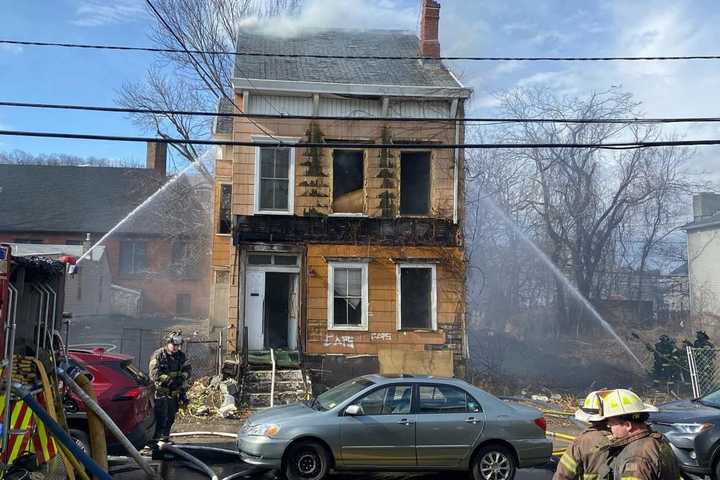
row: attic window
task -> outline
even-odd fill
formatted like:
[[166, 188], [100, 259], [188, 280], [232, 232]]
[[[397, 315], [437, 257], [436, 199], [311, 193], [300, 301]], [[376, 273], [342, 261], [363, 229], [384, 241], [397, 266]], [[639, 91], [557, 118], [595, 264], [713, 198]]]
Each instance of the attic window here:
[[402, 152], [401, 157], [400, 206], [400, 215], [428, 215], [430, 211], [431, 171], [430, 152]]
[[332, 209], [334, 213], [349, 213], [360, 214], [365, 212], [365, 199], [364, 186], [365, 182], [364, 173], [364, 151], [354, 150], [334, 150], [333, 155], [333, 202]]

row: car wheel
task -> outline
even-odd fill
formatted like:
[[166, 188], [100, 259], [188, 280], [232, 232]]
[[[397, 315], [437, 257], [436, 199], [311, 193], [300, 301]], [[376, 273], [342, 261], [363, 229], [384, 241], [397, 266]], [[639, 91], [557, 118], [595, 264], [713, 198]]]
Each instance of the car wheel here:
[[516, 464], [514, 456], [507, 448], [500, 445], [488, 445], [478, 450], [474, 457], [472, 465], [472, 475], [474, 480], [512, 480], [516, 472]]
[[329, 472], [329, 456], [325, 448], [317, 442], [302, 442], [292, 446], [286, 457], [284, 467], [285, 477], [289, 480], [321, 480], [325, 478]]

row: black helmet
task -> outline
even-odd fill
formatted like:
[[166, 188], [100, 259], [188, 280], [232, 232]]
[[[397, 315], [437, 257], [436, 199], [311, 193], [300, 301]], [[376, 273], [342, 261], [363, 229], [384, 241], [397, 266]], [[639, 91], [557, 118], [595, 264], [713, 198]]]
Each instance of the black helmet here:
[[182, 335], [182, 330], [175, 330], [177, 331], [172, 331], [168, 333], [165, 337], [165, 343], [166, 345], [171, 343], [180, 346], [184, 343], [184, 339]]
[[696, 336], [698, 339], [705, 340], [709, 340], [709, 337], [704, 330], [700, 330], [696, 332]]

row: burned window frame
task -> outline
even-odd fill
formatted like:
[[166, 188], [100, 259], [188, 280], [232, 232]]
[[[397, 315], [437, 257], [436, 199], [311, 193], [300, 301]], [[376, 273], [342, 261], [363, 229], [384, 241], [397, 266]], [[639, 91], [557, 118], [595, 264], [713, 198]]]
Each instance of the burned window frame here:
[[[368, 280], [368, 262], [328, 262], [327, 307], [327, 327], [328, 331], [368, 331], [369, 308], [368, 291], [369, 293]], [[334, 306], [335, 298], [334, 283], [335, 269], [352, 269], [361, 270], [361, 304], [362, 308], [361, 323], [358, 325], [335, 325], [334, 320]]]
[[254, 213], [265, 215], [294, 215], [295, 180], [296, 174], [295, 168], [296, 154], [296, 149], [291, 147], [284, 147], [289, 151], [288, 168], [288, 196], [287, 209], [265, 209], [261, 208], [261, 157], [262, 149], [273, 148], [278, 139], [290, 143], [296, 143], [302, 140], [297, 138], [275, 137], [260, 137], [252, 136], [254, 142], [268, 143], [268, 146], [255, 146], [255, 170], [254, 193]]
[[[233, 184], [224, 182], [219, 184], [218, 197], [218, 213], [216, 234], [221, 235], [232, 235], [232, 204]], [[224, 199], [223, 190], [229, 187], [229, 201], [227, 205], [224, 205], [223, 200]], [[225, 224], [228, 228], [223, 228]]]
[[[331, 150], [332, 173], [330, 199], [330, 207], [331, 215], [334, 216], [344, 217], [345, 216], [350, 217], [354, 216], [359, 217], [367, 216], [368, 212], [367, 190], [368, 177], [367, 179], [368, 161], [368, 153], [366, 149], [358, 148], [335, 148]], [[335, 210], [335, 156], [336, 152], [355, 152], [361, 154], [362, 174], [363, 176], [362, 181], [363, 203], [362, 212], [344, 212]]]
[[[437, 265], [433, 263], [398, 263], [396, 266], [396, 302], [397, 322], [396, 327], [398, 331], [413, 331], [417, 330], [426, 331], [437, 331], [438, 327], [437, 322], [438, 299], [437, 276]], [[430, 321], [431, 325], [428, 327], [403, 327], [402, 318], [402, 269], [431, 269], [430, 302]]]
[[[432, 215], [433, 209], [433, 152], [430, 150], [408, 150], [404, 151], [401, 151], [399, 157], [399, 195], [398, 208], [399, 216], [410, 217], [427, 217]], [[428, 168], [429, 166], [428, 177], [427, 206], [427, 211], [422, 213], [408, 213], [407, 211], [403, 211], [403, 189], [404, 185], [403, 178], [403, 155], [407, 154], [426, 154], [428, 158]]]

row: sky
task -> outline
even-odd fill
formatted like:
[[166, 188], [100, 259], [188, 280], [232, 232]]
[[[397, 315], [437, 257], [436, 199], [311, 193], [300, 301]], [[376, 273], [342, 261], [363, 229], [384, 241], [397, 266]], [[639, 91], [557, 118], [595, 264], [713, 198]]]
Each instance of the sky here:
[[[720, 54], [720, 2], [710, 0], [596, 0], [580, 2], [568, 0], [442, 0], [440, 38], [443, 55], [504, 56], [611, 56]], [[683, 61], [657, 63], [455, 62], [450, 65], [465, 85], [475, 89], [470, 114], [489, 116], [496, 115], [498, 91], [532, 85], [546, 85], [561, 94], [581, 95], [618, 86], [633, 94], [647, 116], [720, 116], [720, 61]], [[12, 101], [114, 105], [123, 83], [140, 81], [155, 59], [152, 54], [32, 47], [0, 46], [0, 99]], [[139, 46], [151, 45], [148, 33], [151, 23], [142, 0], [34, 0], [30, 2], [13, 2], [0, 16], [1, 37], [8, 39], [116, 44]], [[298, 17], [279, 20], [272, 27], [288, 34], [306, 27], [375, 28], [417, 30], [420, 0], [306, 0], [304, 12]], [[0, 107], [0, 128], [122, 135], [146, 135], [122, 114], [45, 111]], [[61, 153], [142, 162], [144, 145], [88, 141], [0, 137], [0, 151], [20, 149], [33, 153]], [[698, 171], [720, 171], [720, 147], [700, 147], [693, 167]], [[674, 133], [685, 138], [720, 138], [720, 125], [695, 125], [676, 129]]]

